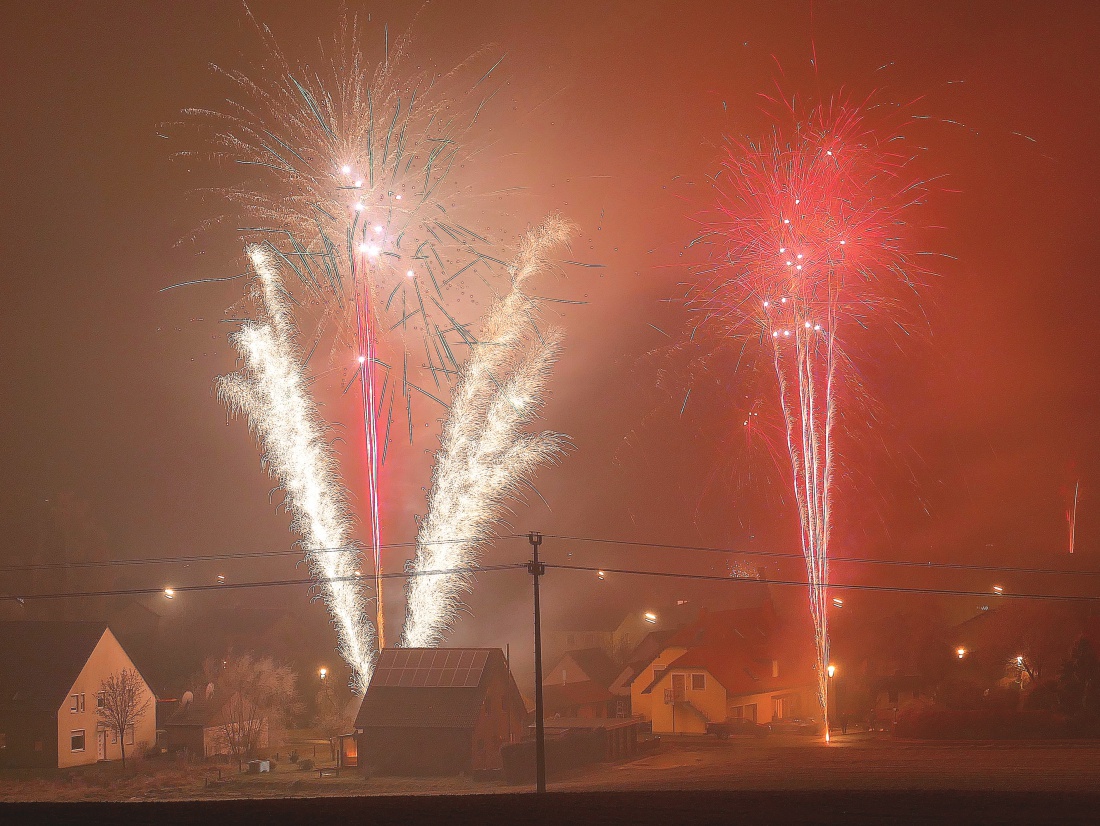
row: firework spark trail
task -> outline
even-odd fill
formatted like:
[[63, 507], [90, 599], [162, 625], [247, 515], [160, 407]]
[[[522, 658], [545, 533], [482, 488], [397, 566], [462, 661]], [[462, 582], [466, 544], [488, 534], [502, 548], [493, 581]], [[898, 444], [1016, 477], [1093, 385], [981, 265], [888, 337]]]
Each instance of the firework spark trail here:
[[[287, 507], [293, 515], [292, 527], [302, 536], [306, 558], [331, 614], [338, 635], [340, 652], [352, 668], [354, 685], [360, 692], [369, 682], [375, 650], [374, 630], [366, 615], [356, 572], [359, 565], [359, 554], [349, 542], [350, 525], [333, 452], [324, 437], [322, 422], [308, 393], [300, 356], [294, 341], [295, 329], [278, 268], [269, 249], [254, 244], [247, 250], [259, 280], [258, 297], [264, 320], [244, 322], [231, 340], [245, 362], [241, 371], [218, 378], [218, 394], [234, 414], [245, 414], [264, 451], [263, 462], [285, 491]], [[328, 549], [343, 547], [348, 550], [334, 553]]]
[[785, 426], [795, 500], [799, 513], [817, 655], [818, 686], [828, 739], [828, 616], [829, 550], [835, 479], [835, 434], [840, 398], [849, 403], [860, 388], [852, 369], [847, 346], [864, 333], [883, 334], [885, 317], [914, 297], [916, 267], [902, 245], [901, 213], [921, 200], [925, 191], [920, 183], [901, 184], [909, 158], [884, 149], [897, 135], [877, 135], [866, 123], [863, 109], [835, 102], [815, 108], [802, 120], [793, 105], [787, 111], [796, 123], [792, 135], [777, 127], [769, 141], [732, 146], [724, 162], [724, 175], [714, 180], [720, 203], [700, 240], [716, 251], [701, 271], [690, 301], [724, 340], [733, 337], [760, 343], [774, 374], [780, 412]]
[[[561, 454], [565, 437], [555, 433], [527, 433], [522, 428], [536, 417], [544, 399], [547, 380], [560, 348], [562, 332], [553, 328], [541, 334], [536, 327], [537, 301], [523, 292], [524, 282], [547, 266], [546, 254], [552, 247], [567, 242], [572, 226], [553, 215], [528, 234], [512, 267], [512, 290], [491, 307], [478, 342], [463, 367], [440, 438], [427, 514], [418, 533], [416, 556], [409, 569], [419, 572], [454, 568], [475, 563], [480, 544], [490, 537], [508, 499], [536, 468]], [[411, 578], [407, 594], [407, 613], [402, 642], [407, 647], [437, 646], [453, 623], [462, 592], [469, 589], [469, 575], [449, 574]], [[466, 542], [445, 542], [456, 536], [475, 537]]]
[[[246, 222], [238, 229], [248, 237], [262, 237], [293, 279], [286, 287], [301, 307], [321, 309], [314, 343], [330, 330], [341, 361], [350, 347], [357, 365], [362, 401], [370, 536], [373, 547], [378, 644], [384, 644], [379, 473], [394, 431], [394, 403], [399, 387], [410, 443], [414, 434], [414, 395], [445, 407], [446, 392], [458, 374], [457, 346], [469, 344], [469, 318], [451, 306], [451, 299], [482, 283], [495, 295], [494, 282], [507, 269], [491, 241], [459, 219], [463, 209], [480, 195], [467, 182], [459, 186], [451, 174], [473, 156], [462, 144], [493, 92], [488, 80], [500, 61], [462, 81], [479, 54], [445, 74], [419, 70], [405, 77], [409, 39], [385, 40], [385, 56], [372, 66], [363, 53], [364, 33], [354, 15], [345, 18], [335, 43], [313, 67], [289, 61], [267, 28], [253, 20], [265, 48], [263, 64], [254, 77], [239, 71], [222, 71], [235, 88], [222, 111], [189, 109], [187, 126], [200, 126], [219, 163], [236, 165], [244, 181], [215, 190]], [[381, 360], [379, 350], [396, 351], [392, 367]], [[200, 153], [185, 151], [178, 156], [190, 160]], [[474, 298], [459, 306], [469, 308], [478, 302]]]
[[1079, 480], [1075, 483], [1072, 506], [1066, 510], [1066, 515], [1069, 532], [1069, 539], [1068, 550], [1071, 555], [1075, 552], [1075, 536], [1077, 509], [1079, 497]]

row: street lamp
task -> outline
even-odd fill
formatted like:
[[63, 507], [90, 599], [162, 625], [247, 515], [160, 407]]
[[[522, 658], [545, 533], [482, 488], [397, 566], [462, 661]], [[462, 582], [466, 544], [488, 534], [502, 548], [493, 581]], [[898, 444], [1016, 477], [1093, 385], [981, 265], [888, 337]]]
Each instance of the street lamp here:
[[959, 660], [963, 659], [967, 653], [967, 649], [964, 647], [960, 647], [956, 649], [956, 653]]
[[169, 587], [164, 589], [164, 596], [168, 599], [173, 599], [175, 595], [175, 590]]
[[326, 668], [323, 667], [319, 669], [319, 677], [322, 682], [324, 682], [328, 674], [328, 672]]

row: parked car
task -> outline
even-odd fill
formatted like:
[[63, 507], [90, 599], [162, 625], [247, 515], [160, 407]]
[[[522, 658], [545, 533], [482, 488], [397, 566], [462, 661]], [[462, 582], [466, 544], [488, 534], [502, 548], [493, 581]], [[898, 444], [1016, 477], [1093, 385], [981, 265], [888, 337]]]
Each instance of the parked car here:
[[770, 730], [775, 733], [806, 735], [815, 735], [823, 733], [823, 728], [821, 723], [812, 718], [784, 718], [777, 720], [773, 720], [769, 726]]
[[734, 736], [742, 736], [765, 737], [769, 732], [769, 727], [758, 724], [746, 718], [730, 718], [723, 722], [707, 722], [707, 734], [715, 734], [719, 740], [724, 740]]

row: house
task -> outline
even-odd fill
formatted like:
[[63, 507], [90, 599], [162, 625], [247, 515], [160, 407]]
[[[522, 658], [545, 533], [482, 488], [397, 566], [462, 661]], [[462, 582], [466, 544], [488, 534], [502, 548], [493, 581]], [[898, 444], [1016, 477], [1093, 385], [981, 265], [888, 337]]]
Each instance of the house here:
[[758, 722], [815, 715], [817, 711], [817, 683], [813, 669], [812, 632], [806, 629], [781, 626], [769, 604], [756, 608], [703, 613], [698, 620], [671, 637], [658, 655], [631, 681], [632, 710], [651, 722], [654, 733], [705, 733], [707, 723], [742, 717]]
[[617, 697], [610, 687], [621, 670], [602, 648], [589, 648], [565, 652], [553, 666], [544, 673], [544, 709], [547, 717], [603, 718], [628, 716], [628, 694]]
[[[121, 758], [123, 742], [98, 719], [96, 712], [102, 681], [125, 670], [139, 671], [105, 623], [22, 621], [0, 623], [0, 765], [41, 768], [65, 768]], [[156, 739], [155, 699], [143, 677], [140, 690], [148, 702], [146, 713], [123, 735], [127, 756], [152, 747]]]
[[243, 730], [241, 741], [247, 740], [251, 749], [266, 749], [269, 744], [269, 730], [265, 720], [252, 719], [247, 702], [242, 703], [240, 694], [227, 695], [219, 690], [212, 683], [207, 685], [201, 697], [196, 698], [191, 690], [184, 692], [176, 709], [164, 723], [168, 750], [173, 753], [185, 753], [191, 756], [204, 759], [234, 753], [230, 735]]
[[502, 769], [501, 745], [522, 739], [527, 711], [501, 649], [410, 649], [384, 649], [380, 654], [355, 722], [358, 766], [365, 772], [412, 775], [439, 775]]

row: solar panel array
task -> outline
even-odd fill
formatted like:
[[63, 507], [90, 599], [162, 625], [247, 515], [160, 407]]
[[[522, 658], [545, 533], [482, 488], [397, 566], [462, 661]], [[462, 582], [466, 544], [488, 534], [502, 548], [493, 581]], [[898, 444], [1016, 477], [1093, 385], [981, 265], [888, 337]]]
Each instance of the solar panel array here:
[[439, 649], [390, 649], [383, 651], [371, 681], [372, 687], [478, 687], [489, 656], [489, 651], [462, 649], [455, 650]]

